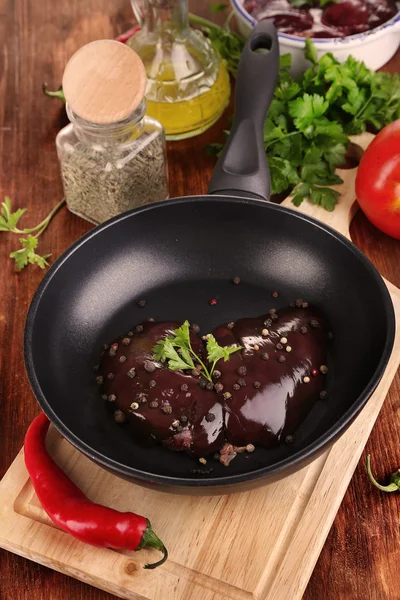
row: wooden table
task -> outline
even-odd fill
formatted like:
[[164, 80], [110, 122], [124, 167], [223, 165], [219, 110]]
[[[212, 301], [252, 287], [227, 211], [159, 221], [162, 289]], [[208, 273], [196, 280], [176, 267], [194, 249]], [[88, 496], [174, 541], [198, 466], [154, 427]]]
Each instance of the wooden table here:
[[[58, 101], [47, 99], [41, 94], [41, 82], [46, 79], [54, 88], [59, 84], [66, 61], [79, 46], [95, 39], [112, 37], [126, 30], [134, 20], [128, 0], [71, 0], [65, 2], [50, 0], [0, 0], [0, 38], [4, 44], [0, 59], [0, 198], [9, 195], [17, 207], [28, 207], [27, 226], [38, 223], [63, 196], [54, 142], [56, 133], [67, 121]], [[366, 477], [363, 456], [348, 490], [307, 589], [304, 600], [400, 600], [400, 534], [399, 521], [400, 499], [394, 495], [384, 495], [371, 488]], [[2, 295], [0, 316], [0, 479], [4, 474], [22, 445], [25, 431], [38, 410], [25, 373], [22, 348], [24, 320], [31, 298], [43, 275], [42, 270], [31, 266], [18, 274], [7, 254], [18, 247], [17, 236], [0, 232], [0, 287]], [[106, 600], [112, 596], [19, 557], [0, 550], [0, 600], [37, 600]], [[223, 123], [219, 123], [200, 137], [169, 145], [170, 183], [171, 196], [204, 193], [214, 163], [201, 152], [206, 144], [221, 138]], [[400, 465], [400, 378], [397, 374], [366, 448], [374, 456], [374, 467], [379, 477]], [[400, 243], [378, 231], [359, 213], [352, 227], [353, 239], [389, 281], [400, 287]], [[39, 242], [42, 252], [53, 252], [53, 259], [90, 228], [90, 224], [70, 214], [64, 207]], [[197, 13], [209, 16], [209, 1], [197, 0], [191, 6]], [[400, 52], [386, 68], [392, 72], [400, 69]]]

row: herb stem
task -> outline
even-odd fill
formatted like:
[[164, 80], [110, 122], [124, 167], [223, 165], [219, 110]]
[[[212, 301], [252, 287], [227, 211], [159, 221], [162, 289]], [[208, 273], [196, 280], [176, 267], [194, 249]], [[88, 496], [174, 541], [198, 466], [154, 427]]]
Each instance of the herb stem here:
[[211, 376], [206, 366], [203, 362], [193, 350], [190, 341], [190, 337], [189, 340], [189, 347], [190, 351], [198, 362], [202, 367], [203, 368], [205, 377], [210, 381], [212, 381]]
[[194, 24], [212, 29], [223, 31], [223, 28], [208, 20], [192, 13], [189, 13], [189, 21], [193, 24]]
[[36, 232], [34, 237], [39, 237], [44, 231], [47, 227], [53, 217], [63, 205], [65, 203], [65, 199], [62, 199], [53, 209], [47, 217], [39, 224], [32, 228], [27, 228], [21, 230], [17, 228], [12, 229], [12, 233], [23, 234], [30, 234]]
[[292, 136], [301, 134], [301, 132], [299, 131], [294, 131], [289, 133], [288, 133], [284, 136], [280, 138], [276, 138], [272, 140], [268, 143], [268, 141], [265, 145], [265, 150], [266, 150], [270, 147], [277, 142]]

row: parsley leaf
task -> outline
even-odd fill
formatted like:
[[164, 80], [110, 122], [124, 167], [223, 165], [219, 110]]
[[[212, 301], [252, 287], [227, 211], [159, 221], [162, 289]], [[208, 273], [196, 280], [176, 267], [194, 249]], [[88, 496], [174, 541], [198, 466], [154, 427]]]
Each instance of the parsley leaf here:
[[163, 363], [168, 362], [168, 368], [172, 370], [193, 370], [195, 367], [195, 362], [201, 365], [203, 374], [208, 380], [212, 382], [212, 376], [216, 362], [222, 358], [227, 361], [232, 353], [242, 349], [237, 345], [221, 347], [218, 343], [213, 335], [209, 334], [207, 338], [207, 356], [208, 362], [212, 365], [210, 369], [206, 366], [198, 355], [193, 351], [190, 340], [190, 335], [189, 322], [186, 320], [180, 327], [173, 331], [173, 334], [165, 337], [165, 339], [159, 340], [153, 349], [153, 354], [155, 359]]
[[213, 335], [209, 334], [207, 338], [207, 355], [209, 363], [214, 363], [223, 358], [225, 363], [228, 360], [231, 354], [241, 349], [242, 348], [236, 345], [228, 346], [220, 346]]
[[10, 253], [10, 258], [15, 259], [17, 269], [21, 270], [29, 264], [36, 264], [43, 269], [49, 264], [47, 260], [52, 254], [39, 255], [35, 251], [38, 245], [38, 238], [45, 230], [53, 217], [66, 200], [59, 202], [46, 218], [33, 228], [19, 229], [17, 226], [21, 217], [24, 215], [27, 209], [18, 209], [14, 212], [11, 211], [11, 200], [7, 196], [1, 205], [0, 224], [0, 232], [8, 232], [18, 234], [28, 234], [27, 238], [19, 238], [23, 248]]
[[49, 264], [47, 260], [52, 254], [46, 254], [42, 256], [36, 254], [35, 250], [38, 244], [38, 240], [35, 236], [29, 235], [27, 238], [20, 238], [20, 241], [23, 247], [16, 251], [10, 253], [10, 258], [15, 259], [17, 268], [18, 270], [22, 270], [26, 266], [29, 264], [37, 264], [40, 268], [44, 269]]
[[213, 14], [217, 14], [224, 11], [226, 9], [227, 9], [229, 5], [225, 3], [212, 3], [211, 6], [211, 10]]
[[11, 213], [11, 200], [7, 196], [1, 206], [0, 227], [0, 231], [6, 231], [17, 232], [21, 233], [21, 231], [15, 229], [19, 220], [26, 211], [28, 209], [19, 209], [13, 213]]

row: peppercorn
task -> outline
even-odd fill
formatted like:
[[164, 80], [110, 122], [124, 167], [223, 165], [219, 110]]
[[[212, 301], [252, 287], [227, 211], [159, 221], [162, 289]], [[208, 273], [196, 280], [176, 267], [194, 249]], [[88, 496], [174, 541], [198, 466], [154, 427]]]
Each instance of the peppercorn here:
[[213, 422], [215, 419], [215, 415], [212, 413], [207, 413], [206, 417], [205, 417], [207, 422]]
[[156, 381], [152, 379], [152, 380], [149, 381], [149, 386], [150, 388], [154, 388], [156, 385]]
[[320, 392], [319, 396], [321, 400], [326, 400], [328, 396], [328, 395], [327, 391], [324, 390]]
[[122, 344], [126, 346], [128, 346], [131, 342], [131, 340], [128, 336], [126, 339], [125, 337], [122, 341]]
[[239, 367], [237, 371], [238, 375], [243, 376], [245, 376], [247, 374], [247, 370], [246, 366], [243, 365]]
[[93, 369], [96, 373], [99, 369], [99, 365], [95, 365], [93, 368]]
[[155, 371], [156, 367], [153, 362], [149, 361], [145, 361], [144, 365], [144, 369], [148, 372], [151, 373]]
[[271, 316], [275, 313], [277, 312], [276, 308], [271, 308], [269, 311], [269, 313]]
[[222, 392], [224, 388], [223, 384], [219, 382], [215, 384], [215, 391], [218, 392]]
[[296, 307], [300, 308], [301, 307], [302, 307], [303, 300], [301, 299], [297, 299], [295, 302]]
[[111, 380], [114, 378], [114, 373], [110, 372], [111, 373], [108, 373], [107, 377], [110, 381]]
[[238, 382], [239, 386], [244, 387], [246, 386], [246, 382], [243, 378], [239, 378], [241, 379], [238, 379], [237, 384]]
[[283, 349], [283, 345], [280, 343], [278, 343], [277, 342], [276, 347], [278, 350], [282, 350]]
[[182, 384], [180, 389], [182, 390], [180, 391], [187, 392], [189, 388], [188, 389], [188, 385], [184, 383], [185, 384]]
[[158, 408], [159, 405], [157, 401], [153, 401], [149, 404], [150, 408]]
[[124, 413], [120, 410], [116, 410], [114, 413], [114, 418], [115, 422], [120, 423], [121, 423], [125, 422], [126, 418]]
[[144, 326], [140, 324], [138, 325], [137, 325], [135, 329], [137, 333], [139, 333], [143, 332], [144, 327], [142, 327]]
[[161, 410], [166, 414], [171, 414], [172, 412], [172, 407], [169, 405], [165, 405], [161, 407]]
[[234, 322], [230, 322], [227, 324], [227, 328], [231, 330], [234, 328], [235, 324]]
[[266, 327], [270, 327], [272, 324], [272, 319], [270, 318], [266, 318], [268, 319], [264, 320], [264, 324]]
[[309, 304], [308, 302], [303, 302], [302, 304], [302, 308], [308, 308]]
[[235, 391], [241, 390], [240, 389], [241, 386], [238, 383], [234, 383], [233, 386], [232, 386]]
[[294, 443], [293, 442], [293, 438], [294, 439], [292, 435], [287, 435], [285, 438], [285, 443], [290, 444]]
[[261, 358], [264, 360], [268, 360], [269, 358], [269, 354], [265, 352], [266, 353], [262, 353], [261, 356]]
[[100, 386], [103, 382], [103, 376], [97, 376], [96, 379], [96, 381]]
[[253, 384], [253, 386], [255, 389], [259, 389], [261, 387], [261, 383], [259, 381], [255, 381]]
[[122, 364], [126, 362], [127, 359], [126, 356], [122, 355], [119, 358], [119, 362]]
[[310, 321], [310, 325], [314, 328], [318, 328], [319, 326], [319, 324], [317, 320], [314, 319]]
[[300, 329], [300, 332], [303, 334], [307, 333], [308, 330], [306, 326], [302, 326]]
[[200, 380], [199, 385], [201, 389], [205, 389], [206, 388], [206, 384], [207, 385], [205, 380]]
[[104, 400], [107, 400], [108, 398], [107, 394], [104, 394], [100, 397]]
[[278, 357], [278, 361], [281, 363], [285, 362], [286, 359], [285, 358], [283, 355], [281, 355]]
[[136, 372], [134, 367], [130, 369], [127, 374], [128, 376], [128, 377], [132, 378], [132, 379], [136, 377]]
[[322, 374], [326, 374], [328, 371], [328, 367], [325, 365], [321, 365], [320, 367], [320, 371]]
[[115, 402], [116, 400], [116, 395], [114, 394], [110, 394], [108, 397], [108, 401], [111, 402]]
[[210, 391], [214, 389], [214, 384], [212, 382], [208, 382], [206, 385], [206, 389]]
[[138, 304], [139, 307], [145, 307], [147, 303], [146, 300], [142, 300], [144, 299], [140, 300], [139, 300], [137, 304]]
[[182, 423], [186, 423], [188, 421], [188, 417], [184, 415], [183, 414], [180, 418], [180, 420]]
[[215, 379], [219, 379], [221, 376], [221, 372], [218, 370], [214, 370], [213, 375], [212, 373], [212, 378]]
[[236, 277], [233, 278], [233, 283], [236, 285], [240, 284], [241, 280], [240, 278], [236, 276]]

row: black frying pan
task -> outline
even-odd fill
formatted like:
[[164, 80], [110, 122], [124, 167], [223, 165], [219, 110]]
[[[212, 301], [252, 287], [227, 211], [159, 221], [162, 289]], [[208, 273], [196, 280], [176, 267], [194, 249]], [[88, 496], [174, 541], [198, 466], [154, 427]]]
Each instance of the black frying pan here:
[[[192, 493], [222, 493], [259, 485], [299, 468], [343, 432], [367, 401], [382, 376], [393, 346], [395, 321], [391, 300], [382, 278], [363, 254], [348, 240], [325, 225], [289, 209], [269, 203], [269, 178], [262, 138], [263, 125], [277, 76], [279, 48], [275, 31], [269, 23], [257, 25], [244, 49], [237, 80], [236, 116], [232, 134], [213, 175], [208, 196], [179, 198], [136, 209], [93, 229], [74, 244], [55, 262], [39, 287], [31, 305], [26, 323], [25, 356], [29, 379], [39, 404], [59, 431], [77, 448], [106, 469], [135, 482], [165, 490]], [[263, 314], [273, 289], [281, 292], [275, 307], [285, 306], [299, 296], [321, 307], [330, 319], [335, 336], [329, 364], [329, 400], [316, 404], [296, 433], [294, 445], [254, 451], [249, 461], [239, 455], [228, 468], [213, 462], [214, 471], [208, 475], [192, 474], [192, 468], [200, 466], [183, 453], [173, 453], [159, 446], [143, 450], [112, 419], [94, 381], [92, 366], [98, 361], [100, 344], [111, 340], [145, 318], [197, 322], [205, 331], [211, 331], [216, 325], [245, 316]], [[243, 283], [233, 287], [231, 280], [238, 274]], [[138, 299], [146, 298], [146, 308], [137, 308]], [[219, 299], [216, 306], [208, 305], [211, 297]]]

